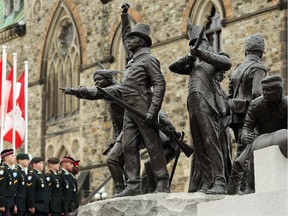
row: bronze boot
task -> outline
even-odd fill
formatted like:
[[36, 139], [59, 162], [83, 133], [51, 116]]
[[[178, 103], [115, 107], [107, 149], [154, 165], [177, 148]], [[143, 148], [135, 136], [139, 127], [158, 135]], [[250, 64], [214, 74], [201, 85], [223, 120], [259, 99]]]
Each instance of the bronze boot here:
[[155, 193], [170, 193], [170, 189], [169, 180], [159, 180], [157, 183], [156, 188], [154, 192]]
[[226, 179], [223, 177], [222, 177], [218, 176], [220, 177], [215, 177], [214, 182], [214, 184], [212, 188], [207, 190], [206, 190], [205, 194], [226, 194], [227, 190], [226, 192]]
[[141, 184], [141, 180], [128, 180], [127, 183], [127, 187], [120, 193], [114, 195], [113, 197], [115, 198], [119, 197], [132, 196], [141, 195], [142, 193]]
[[242, 194], [240, 188], [241, 182], [241, 178], [242, 180], [241, 176], [237, 175], [233, 175], [235, 176], [230, 176], [228, 185], [227, 190], [227, 194], [230, 195]]

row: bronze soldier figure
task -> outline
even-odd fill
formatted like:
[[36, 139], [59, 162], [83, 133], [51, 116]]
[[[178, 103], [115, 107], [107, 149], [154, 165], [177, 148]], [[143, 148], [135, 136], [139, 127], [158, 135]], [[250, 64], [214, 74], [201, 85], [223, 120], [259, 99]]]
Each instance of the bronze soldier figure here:
[[[170, 71], [180, 74], [190, 76], [189, 85], [189, 93], [187, 101], [188, 110], [190, 118], [190, 127], [193, 139], [195, 154], [195, 161], [199, 166], [197, 170], [192, 170], [200, 175], [201, 182], [191, 183], [196, 185], [192, 187], [195, 191], [199, 190], [207, 194], [226, 194], [226, 180], [224, 170], [224, 160], [220, 142], [219, 139], [219, 124], [220, 118], [224, 117], [217, 107], [215, 100], [215, 85], [212, 84], [216, 73], [223, 70], [229, 70], [231, 66], [230, 58], [225, 55], [215, 53], [209, 43], [205, 33], [201, 39], [199, 36], [202, 31], [203, 32], [201, 27], [197, 26], [192, 26], [192, 28], [188, 28], [188, 35], [190, 40], [189, 44], [190, 48], [190, 54], [172, 63], [169, 67]], [[197, 50], [198, 42], [202, 42]], [[196, 48], [192, 47], [197, 44]]]
[[[125, 176], [122, 137], [123, 137], [121, 132], [123, 128], [124, 109], [116, 103], [108, 99], [95, 87], [84, 87], [80, 87], [72, 88], [61, 88], [65, 94], [70, 94], [82, 99], [95, 100], [102, 99], [106, 101], [113, 125], [115, 134], [114, 138], [115, 140], [108, 148], [103, 154], [108, 154], [107, 160], [107, 164], [113, 179], [115, 187], [116, 194], [120, 192], [125, 189], [125, 178], [122, 177]], [[104, 69], [95, 71], [93, 78], [95, 82], [95, 86], [103, 88], [111, 94], [118, 98], [122, 100], [121, 85], [113, 78], [113, 74], [120, 73], [119, 71], [103, 70]], [[151, 172], [150, 163], [150, 158], [145, 163], [145, 167], [149, 170], [142, 175], [142, 179], [144, 178], [144, 184], [142, 184], [145, 193], [150, 192], [154, 192], [155, 190], [154, 174]], [[177, 145], [172, 143], [163, 133], [161, 139], [163, 145], [166, 161], [168, 163], [174, 158], [176, 153], [179, 149]], [[173, 125], [165, 115], [162, 111], [159, 116], [160, 123], [166, 126], [172, 127], [176, 131], [175, 127]], [[178, 137], [183, 139], [184, 133], [177, 132]], [[148, 185], [148, 181], [150, 184]]]
[[249, 36], [246, 42], [245, 53], [246, 58], [245, 58], [244, 62], [237, 66], [235, 70], [232, 72], [231, 77], [229, 83], [229, 94], [228, 96], [232, 105], [232, 123], [230, 126], [234, 132], [237, 145], [237, 156], [239, 156], [245, 147], [240, 141], [239, 136], [240, 136], [248, 106], [251, 101], [256, 98], [262, 94], [261, 84], [261, 80], [266, 76], [266, 68], [261, 61], [262, 56], [265, 48], [265, 42], [263, 37], [259, 34]]
[[287, 96], [283, 96], [283, 80], [281, 76], [278, 75], [266, 76], [261, 82], [262, 84], [263, 95], [253, 100], [250, 105], [246, 116], [242, 132], [241, 139], [242, 143], [246, 145], [246, 148], [234, 162], [231, 176], [230, 177], [227, 193], [230, 194], [241, 194], [240, 185], [243, 174], [247, 168], [244, 164], [249, 160], [253, 160], [253, 150], [264, 148], [271, 145], [279, 145], [280, 149], [287, 158]]
[[0, 178], [0, 210], [4, 216], [12, 216], [12, 214], [17, 212], [17, 208], [15, 204], [14, 198], [15, 194], [13, 171], [11, 167], [15, 164], [15, 157], [13, 149], [6, 149], [1, 152], [1, 157]]
[[26, 198], [26, 177], [25, 168], [27, 168], [30, 162], [30, 159], [28, 154], [24, 153], [20, 153], [16, 155], [17, 165], [14, 170], [15, 170], [17, 174], [16, 174], [14, 178], [14, 182], [16, 194], [17, 214], [16, 212], [15, 216], [24, 216], [27, 211]]
[[[150, 26], [142, 23], [137, 23], [132, 30], [128, 14], [129, 4], [122, 4], [122, 37], [124, 46], [128, 49], [132, 57], [126, 66], [122, 87], [122, 96], [125, 103], [132, 106], [141, 113], [146, 114], [146, 120], [149, 121], [157, 119], [158, 113], [161, 107], [165, 91], [165, 81], [160, 69], [160, 64], [158, 60], [150, 54], [149, 48], [152, 43], [150, 35]], [[140, 162], [139, 145], [141, 141], [147, 150], [151, 160], [151, 166], [157, 180], [157, 184], [155, 192], [170, 192], [169, 185], [169, 175], [167, 169], [162, 146], [158, 131], [152, 128], [144, 122], [137, 116], [129, 111], [125, 110], [123, 134], [125, 168], [128, 178], [127, 185], [124, 191], [115, 196], [118, 197], [141, 194]], [[153, 86], [153, 92], [150, 90]]]
[[75, 95], [77, 97], [81, 99], [96, 100], [103, 99], [107, 104], [113, 126], [114, 132], [114, 141], [110, 147], [110, 151], [107, 158], [107, 165], [112, 176], [114, 182], [116, 194], [120, 192], [125, 189], [125, 181], [123, 177], [125, 175], [124, 168], [124, 160], [122, 146], [122, 137], [123, 123], [124, 109], [116, 103], [106, 99], [102, 93], [97, 90], [96, 86], [99, 86], [115, 96], [116, 97], [122, 100], [121, 86], [113, 76], [113, 75], [121, 72], [117, 71], [107, 70], [101, 69], [103, 70], [96, 70], [93, 76], [93, 79], [96, 85], [93, 87], [83, 87], [81, 86], [73, 88], [62, 88], [65, 94]]

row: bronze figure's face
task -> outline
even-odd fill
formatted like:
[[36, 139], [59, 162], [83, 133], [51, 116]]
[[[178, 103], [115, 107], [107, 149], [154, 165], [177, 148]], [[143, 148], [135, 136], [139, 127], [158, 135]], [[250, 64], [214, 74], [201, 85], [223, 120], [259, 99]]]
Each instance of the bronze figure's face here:
[[144, 41], [143, 43], [144, 40], [141, 37], [134, 35], [131, 36], [127, 38], [127, 43], [126, 45], [129, 51], [134, 52], [141, 47], [143, 47], [144, 43], [143, 45]]
[[110, 85], [109, 84], [109, 83], [107, 79], [103, 76], [99, 74], [96, 74], [94, 77], [95, 86], [100, 86], [98, 87], [104, 88]]
[[263, 87], [263, 97], [265, 102], [269, 103], [273, 103], [279, 101], [280, 97], [281, 99], [282, 93], [282, 89], [280, 88], [275, 88]]

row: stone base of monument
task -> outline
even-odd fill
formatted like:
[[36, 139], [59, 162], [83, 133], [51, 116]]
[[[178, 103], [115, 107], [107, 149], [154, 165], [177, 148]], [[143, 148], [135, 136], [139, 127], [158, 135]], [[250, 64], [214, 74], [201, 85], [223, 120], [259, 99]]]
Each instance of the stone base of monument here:
[[255, 182], [256, 193], [245, 195], [227, 196], [221, 200], [203, 203], [199, 203], [197, 210], [197, 216], [288, 216], [288, 199], [287, 201], [288, 192], [287, 188], [288, 180], [287, 174], [288, 174], [287, 158], [284, 157], [280, 151], [278, 146], [271, 146], [254, 152]]
[[164, 193], [160, 193], [156, 194], [151, 194], [110, 199], [96, 202], [88, 204], [79, 208], [78, 216], [197, 216], [197, 204], [204, 202], [213, 201], [225, 198], [227, 195], [206, 195], [203, 193], [172, 193], [168, 194]]
[[96, 202], [83, 206], [79, 207], [79, 216], [288, 216], [287, 186], [288, 180], [287, 159], [281, 153], [278, 146], [272, 146], [254, 152], [255, 177], [256, 193], [247, 195], [237, 195], [233, 196], [223, 195], [206, 195], [203, 193], [175, 193], [165, 194], [165, 193], [141, 195], [139, 196], [110, 199]]

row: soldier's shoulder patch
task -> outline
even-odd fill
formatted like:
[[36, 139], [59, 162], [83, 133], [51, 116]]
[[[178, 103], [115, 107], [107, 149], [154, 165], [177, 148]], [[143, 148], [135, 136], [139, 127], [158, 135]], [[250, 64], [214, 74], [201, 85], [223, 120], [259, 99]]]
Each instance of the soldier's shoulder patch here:
[[26, 183], [26, 184], [29, 188], [33, 183]]
[[16, 178], [18, 174], [17, 171], [13, 171], [13, 177]]
[[0, 175], [1, 177], [4, 173], [4, 169], [0, 169]]
[[50, 176], [46, 176], [46, 181], [49, 182], [50, 180]]
[[31, 181], [33, 177], [32, 175], [28, 175], [27, 178], [28, 181]]

